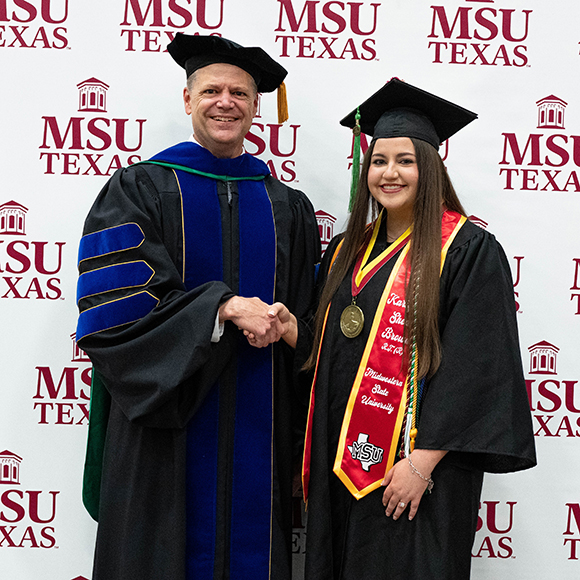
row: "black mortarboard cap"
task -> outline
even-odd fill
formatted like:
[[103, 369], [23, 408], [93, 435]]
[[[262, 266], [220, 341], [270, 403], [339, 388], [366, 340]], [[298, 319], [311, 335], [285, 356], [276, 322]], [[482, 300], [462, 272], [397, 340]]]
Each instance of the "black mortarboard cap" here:
[[[360, 114], [360, 127], [362, 132], [373, 136], [373, 139], [397, 137], [413, 137], [427, 142], [437, 149], [441, 143], [477, 118], [477, 114], [430, 93], [394, 78], [358, 107]], [[357, 108], [339, 122], [344, 126], [355, 128]]]
[[167, 48], [168, 51], [175, 61], [186, 70], [187, 77], [197, 70], [210, 64], [223, 63], [232, 64], [244, 70], [254, 78], [259, 92], [272, 92], [280, 86], [287, 74], [286, 70], [259, 47], [244, 47], [230, 40], [216, 36], [196, 36], [177, 33]]

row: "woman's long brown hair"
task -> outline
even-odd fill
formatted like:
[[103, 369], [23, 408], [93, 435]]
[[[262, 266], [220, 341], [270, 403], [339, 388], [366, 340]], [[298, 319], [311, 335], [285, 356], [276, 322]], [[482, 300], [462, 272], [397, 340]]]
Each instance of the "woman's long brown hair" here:
[[[465, 216], [464, 210], [455, 192], [439, 154], [432, 146], [421, 140], [412, 138], [419, 174], [417, 191], [413, 209], [413, 226], [409, 256], [411, 267], [411, 273], [407, 280], [405, 326], [406, 349], [414, 339], [419, 355], [418, 378], [432, 375], [438, 369], [441, 359], [441, 347], [438, 325], [441, 252], [441, 218], [442, 206]], [[370, 193], [367, 181], [371, 159], [376, 141], [372, 141], [364, 157], [356, 198], [347, 226], [342, 247], [336, 259], [322, 292], [314, 323], [314, 344], [305, 368], [314, 368], [321, 339], [325, 313], [335, 293], [355, 261], [364, 243], [369, 213], [374, 222], [381, 208]]]

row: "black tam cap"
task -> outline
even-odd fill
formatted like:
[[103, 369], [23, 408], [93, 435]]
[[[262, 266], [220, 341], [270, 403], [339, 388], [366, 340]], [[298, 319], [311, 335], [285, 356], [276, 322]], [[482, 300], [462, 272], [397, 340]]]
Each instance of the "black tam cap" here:
[[187, 77], [197, 70], [211, 64], [222, 63], [232, 64], [244, 70], [254, 78], [259, 92], [265, 93], [272, 92], [280, 86], [287, 74], [286, 70], [269, 56], [264, 50], [258, 47], [244, 47], [230, 40], [215, 36], [196, 36], [177, 33], [173, 41], [168, 45], [167, 50], [176, 62], [186, 70]]
[[[441, 143], [477, 118], [477, 114], [400, 80], [394, 77], [378, 91], [358, 107], [360, 115], [360, 128], [363, 133], [374, 136], [372, 139], [398, 137], [410, 137], [420, 139], [427, 142], [437, 149]], [[357, 108], [339, 122], [344, 126], [354, 128], [356, 123]]]

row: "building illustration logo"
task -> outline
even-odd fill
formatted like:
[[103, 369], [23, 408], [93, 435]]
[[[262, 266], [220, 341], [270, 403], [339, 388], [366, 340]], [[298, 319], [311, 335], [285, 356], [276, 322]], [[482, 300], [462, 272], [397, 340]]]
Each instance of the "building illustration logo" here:
[[106, 112], [106, 94], [109, 87], [107, 84], [93, 77], [76, 85], [79, 91], [79, 111], [90, 112]]
[[21, 235], [25, 235], [25, 219], [28, 208], [14, 201], [10, 201], [1, 205], [0, 206], [0, 234]]
[[468, 220], [478, 226], [482, 229], [486, 230], [487, 229], [488, 223], [481, 218], [472, 214], [472, 215], [468, 216]]
[[322, 253], [323, 255], [329, 243], [334, 236], [334, 223], [336, 222], [336, 218], [330, 214], [322, 210], [318, 210], [315, 214], [317, 220], [320, 236], [322, 248]]
[[78, 345], [76, 339], [76, 332], [70, 335], [72, 343], [72, 349], [73, 353], [72, 355], [71, 362], [91, 362], [90, 359], [82, 349]]
[[20, 483], [20, 465], [22, 458], [15, 454], [7, 450], [2, 451], [4, 452], [0, 452], [0, 484], [19, 485]]
[[530, 353], [530, 365], [529, 374], [557, 374], [556, 369], [556, 361], [559, 348], [552, 344], [546, 341], [541, 341], [529, 347], [528, 349]]
[[567, 103], [561, 99], [553, 95], [550, 95], [536, 102], [538, 109], [538, 128], [555, 129], [565, 129], [564, 122], [564, 114]]

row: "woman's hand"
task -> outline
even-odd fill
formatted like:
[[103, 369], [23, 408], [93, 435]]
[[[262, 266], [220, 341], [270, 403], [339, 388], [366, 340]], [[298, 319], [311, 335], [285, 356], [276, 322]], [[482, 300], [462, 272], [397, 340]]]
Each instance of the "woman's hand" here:
[[[411, 521], [416, 515], [421, 500], [428, 485], [428, 481], [434, 468], [447, 452], [438, 450], [427, 450], [415, 449], [408, 457], [395, 464], [387, 474], [381, 484], [386, 486], [383, 496], [383, 503], [387, 517], [392, 515], [394, 520], [398, 519], [407, 508], [409, 511], [408, 516]], [[416, 473], [411, 466], [409, 459], [415, 467]]]
[[271, 316], [277, 316], [283, 327], [282, 338], [289, 346], [295, 348], [296, 346], [298, 335], [298, 327], [296, 318], [288, 309], [284, 304], [277, 302], [272, 305], [268, 313]]
[[264, 347], [279, 340], [282, 335], [288, 332], [287, 322], [285, 326], [278, 315], [279, 308], [276, 304], [271, 306], [256, 297], [249, 298], [234, 296], [219, 307], [219, 321], [224, 322], [230, 320], [247, 336], [253, 346]]
[[[295, 349], [298, 335], [298, 330], [296, 317], [292, 314], [284, 304], [278, 302], [268, 307], [268, 316], [272, 321], [276, 321], [277, 326], [280, 330], [280, 335], [275, 339], [283, 338], [286, 343]], [[274, 341], [268, 342], [260, 339], [251, 331], [244, 329], [244, 334], [251, 345], [257, 347], [261, 347], [266, 346]]]

